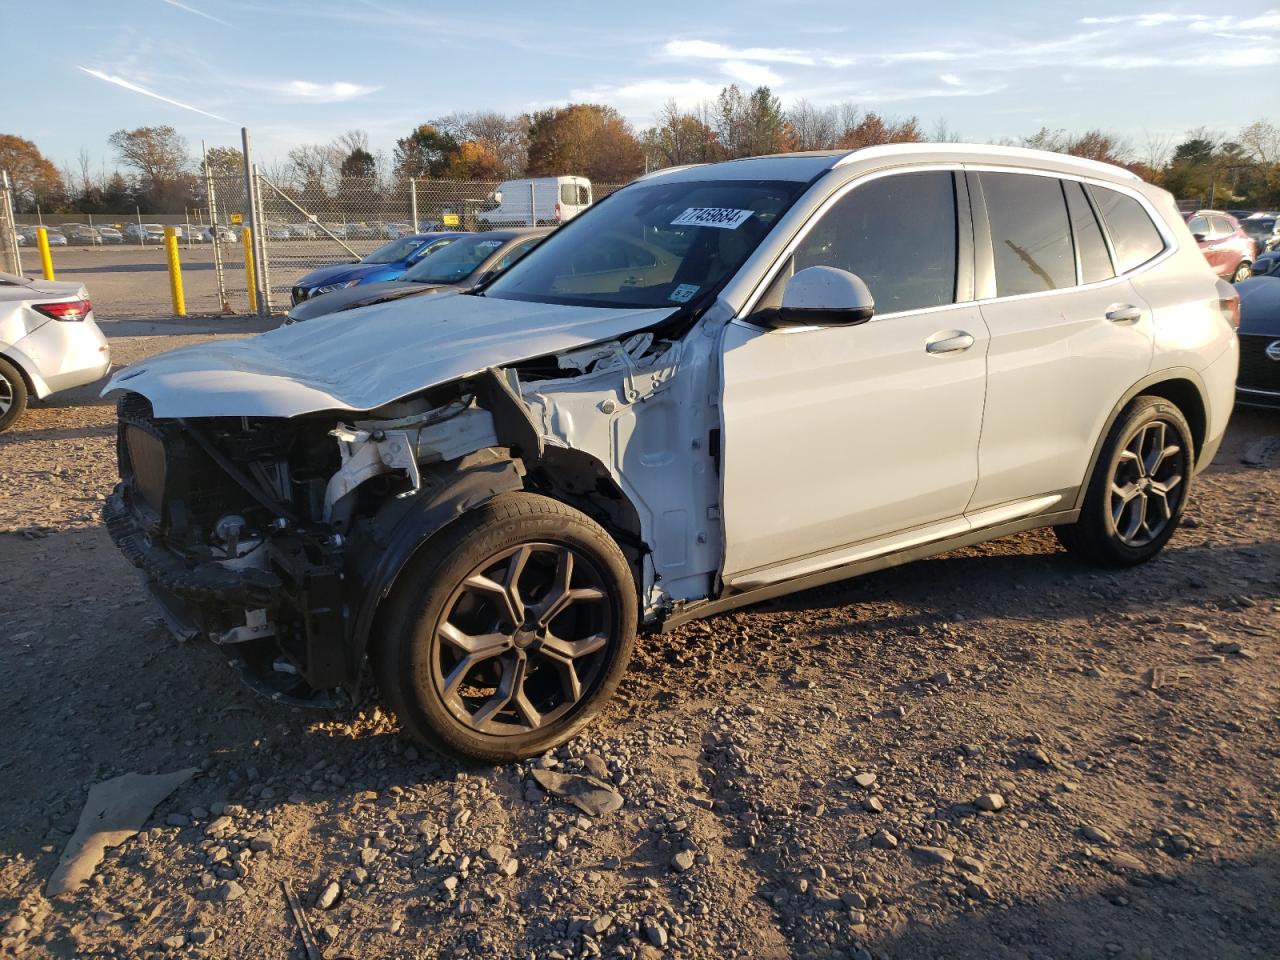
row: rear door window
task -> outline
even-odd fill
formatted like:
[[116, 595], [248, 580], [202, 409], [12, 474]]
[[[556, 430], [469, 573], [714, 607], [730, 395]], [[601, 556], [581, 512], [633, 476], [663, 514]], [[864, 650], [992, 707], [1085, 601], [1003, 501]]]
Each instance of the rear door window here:
[[1076, 273], [1068, 215], [1062, 187], [1057, 179], [1045, 176], [1008, 173], [981, 173], [981, 181], [991, 229], [998, 297], [1005, 297], [1065, 288], [1075, 285]]
[[575, 185], [571, 183], [562, 183], [560, 186], [560, 202], [566, 204], [576, 204], [576, 192]]
[[[1165, 246], [1163, 238], [1142, 204], [1133, 197], [1108, 188], [1092, 185], [1089, 189], [1109, 234], [1119, 271], [1125, 273], [1145, 264], [1163, 252]], [[1192, 229], [1193, 233], [1204, 232]]]
[[957, 266], [957, 221], [953, 173], [940, 171], [902, 174], [875, 179], [850, 191], [830, 208], [802, 241], [794, 256], [794, 271], [820, 265], [837, 267], [858, 275], [870, 288], [879, 314], [934, 307], [954, 302]]
[[1231, 223], [1223, 218], [1219, 217], [1211, 217], [1210, 220], [1213, 230], [1213, 235], [1215, 239], [1229, 237], [1235, 235], [1235, 230]]
[[1101, 229], [1081, 184], [1073, 181], [1063, 181], [1063, 188], [1066, 195], [1069, 215], [1080, 268], [1080, 282], [1087, 284], [1109, 279], [1115, 275], [1111, 260], [1104, 241]]

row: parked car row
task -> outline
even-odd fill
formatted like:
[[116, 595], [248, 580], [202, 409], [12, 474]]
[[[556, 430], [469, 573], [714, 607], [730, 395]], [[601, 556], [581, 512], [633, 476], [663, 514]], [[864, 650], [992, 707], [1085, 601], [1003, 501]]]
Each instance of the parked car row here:
[[1240, 298], [1241, 320], [1239, 329], [1240, 363], [1237, 385], [1237, 402], [1245, 405], [1280, 409], [1280, 248], [1273, 248], [1258, 257], [1252, 268], [1252, 277], [1236, 285]]
[[[1220, 446], [1235, 396], [1240, 296], [1208, 266], [1170, 195], [1116, 166], [1036, 151], [948, 142], [766, 157], [657, 171], [571, 218], [504, 271], [473, 289], [374, 302], [245, 339], [156, 356], [118, 373], [106, 390], [119, 394], [121, 481], [104, 508], [110, 536], [146, 577], [176, 631], [216, 641], [255, 688], [284, 703], [328, 705], [357, 695], [368, 665], [408, 735], [448, 751], [498, 762], [540, 754], [582, 731], [618, 687], [639, 630], [669, 629], [693, 618], [1030, 528], [1052, 527], [1067, 550], [1096, 565], [1127, 568], [1156, 557], [1178, 528], [1196, 479]], [[457, 236], [411, 270], [464, 250]]]

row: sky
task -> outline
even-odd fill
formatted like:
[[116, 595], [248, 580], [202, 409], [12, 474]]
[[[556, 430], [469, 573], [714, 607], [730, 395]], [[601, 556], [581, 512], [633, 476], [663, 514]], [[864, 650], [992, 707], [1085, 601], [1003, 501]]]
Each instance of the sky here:
[[920, 0], [907, 4], [783, 0], [592, 2], [448, 4], [418, 0], [0, 0], [0, 87], [9, 94], [0, 110], [0, 131], [31, 139], [60, 167], [87, 149], [94, 171], [116, 167], [106, 139], [116, 129], [170, 123], [198, 150], [199, 144], [239, 146], [239, 127], [249, 127], [257, 161], [268, 165], [299, 143], [326, 142], [350, 128], [366, 129], [373, 149], [386, 151], [418, 123], [455, 111], [493, 110], [516, 113], [582, 100], [612, 104], [642, 130], [671, 97], [686, 106], [712, 98], [724, 84], [769, 85], [786, 106], [801, 97], [819, 105], [847, 102], [894, 117], [918, 116], [927, 131], [944, 119], [949, 130], [975, 142], [1028, 135], [1043, 126], [1077, 132], [1098, 126], [1125, 135], [1134, 146], [1203, 126], [1230, 134], [1256, 118], [1280, 122], [1280, 6], [1265, 3], [983, 2]]

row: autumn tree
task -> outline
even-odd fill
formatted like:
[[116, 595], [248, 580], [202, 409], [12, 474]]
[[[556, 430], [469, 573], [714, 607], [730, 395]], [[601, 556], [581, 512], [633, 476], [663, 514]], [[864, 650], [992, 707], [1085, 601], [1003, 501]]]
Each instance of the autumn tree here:
[[922, 142], [926, 139], [920, 128], [918, 119], [913, 116], [905, 120], [896, 120], [886, 119], [873, 111], [860, 116], [850, 116], [846, 118], [846, 125], [837, 142], [837, 146], [844, 149], [854, 149], [885, 144]]
[[505, 173], [502, 161], [493, 144], [488, 141], [477, 141], [469, 140], [458, 144], [456, 149], [450, 155], [444, 171], [444, 176], [451, 179], [468, 180], [494, 180], [501, 179]]
[[658, 118], [658, 122], [643, 133], [641, 140], [647, 167], [653, 169], [684, 164], [713, 162], [724, 158], [724, 152], [712, 128], [698, 113], [682, 111], [673, 99], [664, 104]]
[[594, 104], [574, 104], [561, 108], [553, 108], [537, 112], [530, 117], [527, 173], [532, 176], [555, 175], [582, 175], [600, 183], [618, 183], [630, 180], [643, 171], [643, 151], [630, 126], [613, 107]]
[[467, 113], [456, 112], [432, 121], [434, 127], [450, 137], [459, 145], [468, 141], [484, 146], [498, 158], [502, 176], [510, 178], [523, 176], [527, 162], [529, 118], [522, 116], [509, 116], [492, 111]]
[[437, 177], [443, 176], [452, 156], [458, 149], [458, 144], [454, 137], [443, 131], [433, 124], [427, 123], [418, 126], [407, 136], [397, 140], [393, 156], [394, 169], [397, 176], [406, 178]]
[[15, 204], [19, 211], [32, 210], [38, 205], [44, 208], [55, 207], [65, 199], [65, 189], [62, 178], [54, 164], [45, 157], [32, 141], [11, 134], [0, 134], [0, 170], [7, 171], [15, 189]]
[[244, 161], [242, 152], [237, 148], [213, 146], [205, 150], [205, 161], [212, 176], [216, 178], [229, 179], [244, 176]]
[[194, 203], [194, 178], [191, 172], [191, 162], [185, 139], [170, 125], [152, 127], [140, 127], [133, 130], [118, 130], [108, 138], [122, 164], [134, 171], [138, 186], [138, 194], [151, 212], [180, 212]]

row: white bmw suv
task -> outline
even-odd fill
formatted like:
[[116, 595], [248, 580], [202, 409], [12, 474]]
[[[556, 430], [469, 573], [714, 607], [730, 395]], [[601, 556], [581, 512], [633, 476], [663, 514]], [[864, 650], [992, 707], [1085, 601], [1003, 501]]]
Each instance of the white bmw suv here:
[[1237, 364], [1238, 299], [1209, 269], [1168, 194], [1115, 167], [1043, 152], [944, 143], [777, 156], [661, 171], [641, 179], [574, 218], [508, 271], [476, 291], [376, 305], [234, 342], [176, 350], [118, 373], [121, 482], [105, 510], [115, 542], [142, 571], [174, 630], [222, 645], [252, 685], [280, 701], [329, 705], [358, 695], [367, 666], [409, 733], [440, 747], [494, 762], [538, 753], [570, 737], [596, 714], [620, 681], [637, 633], [1021, 530], [1051, 525], [1066, 548], [1093, 562], [1120, 567], [1152, 558], [1176, 530], [1197, 473], [1212, 459], [1228, 423]]

